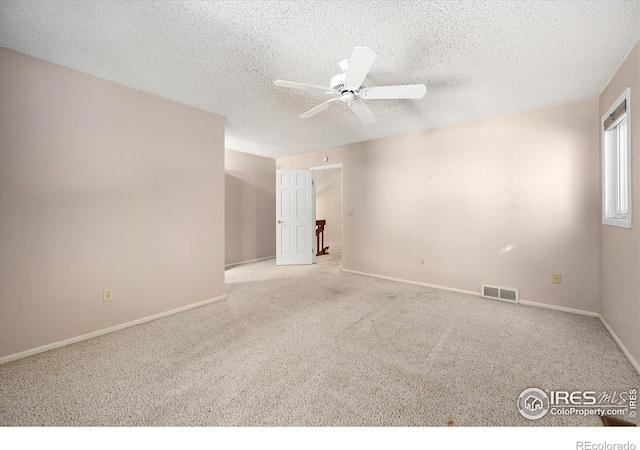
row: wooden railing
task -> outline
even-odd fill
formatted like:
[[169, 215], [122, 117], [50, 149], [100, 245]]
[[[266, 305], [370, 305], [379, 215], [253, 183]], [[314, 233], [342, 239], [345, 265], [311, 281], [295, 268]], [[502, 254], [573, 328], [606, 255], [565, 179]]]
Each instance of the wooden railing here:
[[324, 247], [324, 228], [326, 224], [326, 220], [316, 220], [316, 229], [317, 247], [317, 252], [316, 256], [328, 254], [329, 246]]

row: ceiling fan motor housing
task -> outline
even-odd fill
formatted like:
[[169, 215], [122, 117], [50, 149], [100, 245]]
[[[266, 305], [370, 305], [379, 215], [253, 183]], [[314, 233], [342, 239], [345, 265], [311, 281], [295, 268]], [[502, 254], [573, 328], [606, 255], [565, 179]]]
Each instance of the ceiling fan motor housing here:
[[332, 77], [330, 81], [330, 85], [331, 89], [341, 92], [345, 89], [344, 78], [345, 80], [345, 73], [341, 73]]
[[349, 89], [344, 83], [345, 73], [343, 73], [334, 76], [330, 81], [330, 85], [335, 94], [339, 96], [339, 100], [344, 103], [351, 104], [358, 96], [358, 91], [354, 91]]

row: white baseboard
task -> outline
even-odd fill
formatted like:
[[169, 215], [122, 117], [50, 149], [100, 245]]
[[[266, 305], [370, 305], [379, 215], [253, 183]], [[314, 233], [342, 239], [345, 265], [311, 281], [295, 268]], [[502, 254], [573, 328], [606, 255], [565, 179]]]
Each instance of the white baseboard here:
[[249, 260], [247, 260], [233, 263], [225, 264], [225, 268], [227, 268], [231, 267], [248, 263], [260, 261], [268, 259], [271, 259], [277, 257], [274, 255], [272, 256], [263, 257]]
[[640, 365], [634, 358], [606, 321], [602, 316], [603, 315], [598, 314], [598, 316], [605, 327], [616, 343], [630, 362], [637, 372], [640, 374]]
[[142, 318], [85, 334], [46, 345], [16, 353], [0, 358], [0, 365], [50, 350], [68, 345], [89, 339], [123, 329], [161, 318], [195, 308], [218, 301], [223, 300], [227, 298], [226, 294], [220, 296], [182, 307]]
[[525, 300], [519, 299], [519, 303], [524, 305], [537, 307], [555, 310], [565, 312], [576, 314], [589, 316], [594, 317], [598, 317], [599, 315], [598, 313], [589, 311], [571, 308], [549, 304], [536, 302]]
[[[348, 269], [342, 269], [343, 272], [383, 279], [409, 284], [423, 286], [443, 290], [467, 294], [481, 297], [480, 292], [468, 291], [459, 289], [425, 283], [408, 280], [361, 272]], [[519, 299], [518, 303], [525, 305], [538, 307], [556, 310], [566, 312], [595, 317], [599, 317], [598, 313], [588, 311], [541, 303]]]
[[462, 293], [475, 296], [481, 296], [479, 292], [468, 291], [454, 288], [447, 287], [425, 283], [385, 276], [362, 272], [342, 268], [341, 271], [345, 272], [360, 275], [387, 280], [409, 284], [433, 288], [443, 290], [455, 292]]
[[[549, 309], [576, 314], [594, 317], [598, 317], [604, 325], [607, 330], [634, 368], [640, 375], [640, 365], [634, 358], [604, 319], [599, 313], [559, 306], [542, 303], [519, 299], [518, 302], [524, 305]], [[390, 277], [351, 270], [342, 268], [343, 273], [344, 272], [376, 278], [399, 282], [409, 284], [422, 286], [449, 291], [457, 292], [477, 296], [482, 296], [479, 292], [469, 291], [446, 287], [425, 283]]]

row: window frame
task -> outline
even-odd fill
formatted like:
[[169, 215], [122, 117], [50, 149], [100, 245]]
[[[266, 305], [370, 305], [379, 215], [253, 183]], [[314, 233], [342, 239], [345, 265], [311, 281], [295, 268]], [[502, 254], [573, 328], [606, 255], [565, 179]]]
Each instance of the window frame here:
[[[602, 224], [625, 228], [632, 228], [632, 169], [631, 118], [630, 89], [628, 86], [602, 117], [601, 122], [602, 146]], [[605, 122], [621, 104], [626, 101], [626, 111], [609, 129], [605, 131]], [[620, 191], [620, 176], [618, 158], [622, 152], [626, 157], [626, 185], [622, 188], [627, 192]], [[620, 149], [619, 138], [620, 129], [619, 125], [626, 120], [626, 140], [624, 148]], [[627, 211], [626, 216], [619, 213], [618, 206], [621, 192], [626, 195]]]

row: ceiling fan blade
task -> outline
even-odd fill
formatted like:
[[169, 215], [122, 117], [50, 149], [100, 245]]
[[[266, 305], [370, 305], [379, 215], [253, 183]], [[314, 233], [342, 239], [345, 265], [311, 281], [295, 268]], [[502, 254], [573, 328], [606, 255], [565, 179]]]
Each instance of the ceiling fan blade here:
[[279, 80], [277, 80], [272, 83], [276, 86], [304, 90], [312, 91], [331, 92], [331, 88], [295, 82]]
[[360, 96], [365, 99], [418, 99], [423, 97], [426, 92], [426, 86], [423, 84], [417, 84], [413, 85], [386, 86], [365, 88], [360, 91]]
[[353, 89], [358, 89], [364, 81], [371, 67], [377, 56], [376, 52], [366, 47], [355, 47], [349, 60], [348, 66], [345, 77], [344, 84]]
[[364, 102], [359, 100], [355, 100], [348, 105], [352, 110], [360, 119], [364, 124], [368, 125], [373, 123], [378, 120], [371, 110]]
[[338, 98], [332, 98], [306, 112], [299, 116], [301, 118], [308, 118], [315, 115], [324, 110], [328, 108], [330, 103], [338, 100]]

